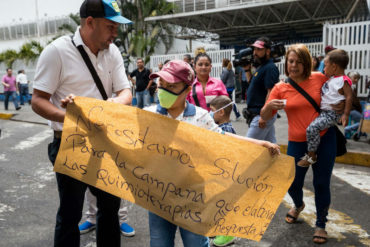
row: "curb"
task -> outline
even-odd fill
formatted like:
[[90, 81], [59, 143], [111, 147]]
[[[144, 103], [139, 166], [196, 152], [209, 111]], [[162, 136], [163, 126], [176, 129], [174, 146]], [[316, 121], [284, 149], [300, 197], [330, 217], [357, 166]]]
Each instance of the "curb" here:
[[[338, 163], [361, 166], [370, 167], [370, 153], [358, 152], [353, 152], [349, 151], [344, 155], [340, 156], [336, 158], [335, 162]], [[279, 145], [282, 153], [286, 154], [287, 152], [287, 145], [285, 144], [281, 144], [283, 145]]]
[[2, 113], [0, 113], [0, 119], [8, 120], [13, 117], [14, 114]]

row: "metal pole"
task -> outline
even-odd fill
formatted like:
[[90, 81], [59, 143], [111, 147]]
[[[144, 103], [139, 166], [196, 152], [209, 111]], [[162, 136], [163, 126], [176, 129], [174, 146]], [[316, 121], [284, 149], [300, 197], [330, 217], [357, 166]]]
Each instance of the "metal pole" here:
[[38, 4], [38, 0], [35, 0], [35, 4], [36, 18], [37, 35], [38, 39], [40, 37], [40, 33], [39, 20], [39, 15]]

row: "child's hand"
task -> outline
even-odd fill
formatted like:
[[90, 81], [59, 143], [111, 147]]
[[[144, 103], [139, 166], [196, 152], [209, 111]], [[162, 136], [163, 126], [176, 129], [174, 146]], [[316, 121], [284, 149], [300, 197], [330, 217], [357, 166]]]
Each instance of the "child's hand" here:
[[276, 144], [266, 141], [267, 142], [264, 142], [263, 146], [269, 150], [271, 156], [278, 155], [280, 154], [280, 147]]
[[342, 126], [347, 126], [349, 118], [349, 116], [345, 114], [344, 113], [341, 117]]

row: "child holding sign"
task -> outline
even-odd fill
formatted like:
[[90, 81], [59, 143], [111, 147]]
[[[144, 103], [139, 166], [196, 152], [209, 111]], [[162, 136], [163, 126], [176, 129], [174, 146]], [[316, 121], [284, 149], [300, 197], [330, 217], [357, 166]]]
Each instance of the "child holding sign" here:
[[[194, 73], [190, 65], [185, 62], [178, 60], [173, 60], [166, 64], [161, 71], [151, 74], [150, 79], [159, 78], [158, 83], [158, 95], [159, 103], [158, 105], [145, 108], [145, 110], [158, 113], [177, 120], [182, 121], [213, 131], [232, 136], [236, 138], [246, 140], [267, 148], [272, 156], [280, 153], [278, 145], [268, 142], [239, 136], [223, 131], [215, 122], [211, 116], [206, 110], [195, 106], [186, 101], [186, 98], [191, 89], [191, 86], [194, 80]], [[150, 242], [150, 247], [169, 247], [174, 246], [174, 240], [177, 226], [153, 213], [149, 212]], [[181, 236], [183, 241], [184, 247], [205, 247], [209, 246], [209, 241], [208, 237], [199, 235], [186, 230], [180, 227]]]

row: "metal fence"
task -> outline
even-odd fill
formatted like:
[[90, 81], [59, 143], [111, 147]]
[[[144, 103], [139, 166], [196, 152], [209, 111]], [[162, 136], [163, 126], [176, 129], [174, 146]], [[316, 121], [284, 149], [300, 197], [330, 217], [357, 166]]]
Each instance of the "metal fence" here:
[[[306, 45], [310, 52], [312, 56], [319, 56], [323, 54], [323, 44], [320, 42], [316, 42], [314, 43], [303, 43]], [[280, 78], [285, 78], [285, 70], [284, 66], [285, 62], [285, 57], [283, 57], [281, 61], [281, 62], [276, 63], [277, 68], [278, 67], [280, 75]], [[290, 45], [285, 45], [285, 49], [287, 50], [292, 44], [288, 44]]]
[[64, 17], [59, 17], [40, 19], [39, 21], [16, 23], [11, 24], [13, 25], [4, 25], [0, 26], [0, 40], [11, 40], [38, 37], [57, 34], [60, 33], [59, 27], [63, 25], [68, 25], [75, 29], [78, 25], [69, 17], [62, 16]]
[[[210, 51], [206, 53], [211, 57], [212, 61], [212, 67], [211, 76], [214, 77], [219, 78], [222, 71], [222, 59], [225, 58], [232, 60], [235, 58], [233, 56], [235, 53], [234, 49], [227, 49], [229, 50]], [[150, 63], [150, 68], [154, 71], [158, 71], [158, 65], [161, 61], [162, 63], [166, 60], [180, 59], [181, 61], [186, 53], [180, 53], [176, 54], [158, 55], [151, 56]], [[315, 43], [307, 43], [305, 44], [308, 48], [313, 56], [317, 56], [323, 54], [323, 45], [319, 41]], [[280, 73], [280, 77], [283, 78], [285, 73], [284, 66], [285, 60], [286, 59], [282, 58], [281, 62], [276, 63]], [[285, 48], [288, 49], [290, 45], [286, 45]]]
[[175, 0], [174, 3], [175, 7], [174, 12], [177, 13], [181, 13], [198, 11], [214, 9], [219, 8], [235, 6], [240, 5], [253, 4], [265, 2], [273, 2], [277, 0]]
[[350, 59], [346, 72], [352, 71], [356, 71], [360, 73], [361, 78], [357, 86], [358, 96], [363, 97], [367, 96], [368, 92], [366, 87], [366, 83], [370, 78], [370, 31], [369, 33], [370, 25], [370, 21], [364, 21], [362, 22], [349, 23], [341, 24], [325, 24], [323, 30], [323, 46], [332, 45], [333, 47], [342, 49], [347, 51], [349, 55]]
[[[222, 59], [227, 58], [231, 60], [233, 59], [233, 56], [235, 52], [234, 49], [227, 49], [229, 50], [210, 51], [206, 53], [211, 57], [212, 61], [212, 66], [211, 77], [214, 77], [219, 78], [221, 74], [222, 70]], [[158, 63], [162, 63], [166, 60], [172, 60], [177, 59], [182, 60], [184, 55], [188, 53], [177, 53], [179, 54], [175, 54], [159, 55], [151, 56], [150, 61], [150, 67], [153, 71], [154, 72], [158, 70]]]

